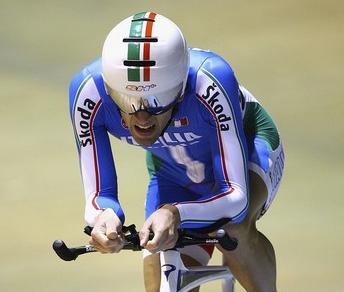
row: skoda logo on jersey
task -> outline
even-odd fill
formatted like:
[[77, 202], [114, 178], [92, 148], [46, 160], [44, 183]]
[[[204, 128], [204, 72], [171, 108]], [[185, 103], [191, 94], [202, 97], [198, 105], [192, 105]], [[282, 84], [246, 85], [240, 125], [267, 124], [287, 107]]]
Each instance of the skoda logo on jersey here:
[[168, 278], [171, 273], [176, 270], [176, 266], [170, 264], [166, 264], [162, 266], [161, 267], [161, 268], [164, 273], [166, 277], [167, 282], [168, 280]]
[[206, 93], [201, 96], [207, 103], [211, 108], [213, 113], [216, 117], [220, 125], [221, 132], [222, 131], [228, 131], [229, 129], [229, 123], [228, 123], [231, 119], [231, 118], [228, 113], [225, 112], [223, 103], [221, 105], [221, 101], [226, 98], [223, 94], [219, 89], [217, 85], [216, 85], [214, 81], [211, 86], [210, 84], [206, 89]]
[[80, 114], [81, 120], [80, 118], [79, 125], [81, 129], [79, 134], [78, 132], [78, 135], [80, 139], [81, 145], [84, 147], [88, 145], [92, 145], [92, 142], [90, 130], [90, 121], [92, 113], [96, 106], [95, 102], [88, 98], [86, 98], [83, 103], [83, 107], [77, 106], [77, 110]]
[[132, 85], [128, 84], [126, 87], [127, 90], [133, 91], [140, 92], [144, 91], [145, 92], [150, 90], [151, 89], [156, 87], [157, 85], [156, 84], [144, 85]]

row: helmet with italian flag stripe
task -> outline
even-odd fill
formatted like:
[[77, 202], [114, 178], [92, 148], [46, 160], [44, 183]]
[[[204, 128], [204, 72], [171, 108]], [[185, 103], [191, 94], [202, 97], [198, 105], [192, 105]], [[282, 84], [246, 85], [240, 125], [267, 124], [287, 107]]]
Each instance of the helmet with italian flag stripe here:
[[145, 110], [153, 114], [159, 114], [171, 108], [180, 98], [183, 94], [186, 84], [189, 65], [189, 56], [185, 38], [177, 25], [167, 18], [153, 12], [141, 12], [127, 18], [114, 27], [108, 35], [103, 46], [102, 59], [103, 75], [107, 90], [120, 109], [127, 113], [133, 113], [141, 110]]

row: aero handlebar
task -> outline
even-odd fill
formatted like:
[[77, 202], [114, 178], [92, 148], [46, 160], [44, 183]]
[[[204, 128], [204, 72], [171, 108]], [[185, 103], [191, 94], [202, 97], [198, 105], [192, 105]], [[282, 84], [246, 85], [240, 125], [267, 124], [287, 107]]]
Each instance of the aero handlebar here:
[[[203, 244], [204, 245], [210, 245], [219, 244], [223, 248], [227, 250], [233, 250], [237, 247], [238, 243], [236, 239], [232, 238], [221, 229], [218, 231], [216, 236], [208, 236], [208, 235], [193, 231], [190, 229], [178, 229], [179, 236], [176, 244], [174, 248], [180, 248], [191, 245]], [[88, 253], [97, 251], [93, 246], [89, 245], [82, 246], [69, 248], [62, 240], [55, 240], [53, 243], [53, 248], [57, 254], [62, 260], [67, 261], [71, 261], [76, 259], [80, 255]], [[143, 249], [140, 245], [140, 240], [139, 235], [134, 224], [127, 226], [123, 226], [122, 229], [125, 239], [125, 243], [122, 249], [135, 251], [139, 251]], [[86, 234], [91, 235], [92, 227], [87, 226], [83, 229]], [[149, 238], [152, 239], [154, 235], [153, 233], [150, 233]]]

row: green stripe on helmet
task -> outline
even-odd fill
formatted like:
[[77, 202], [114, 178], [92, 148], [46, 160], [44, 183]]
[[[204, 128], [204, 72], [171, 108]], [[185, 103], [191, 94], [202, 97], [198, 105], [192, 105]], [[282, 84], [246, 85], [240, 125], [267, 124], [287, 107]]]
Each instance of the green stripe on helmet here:
[[127, 54], [128, 60], [140, 60], [140, 43], [129, 43], [128, 46], [128, 56]]
[[[132, 21], [130, 29], [129, 37], [142, 37], [143, 20], [142, 22], [138, 20], [145, 17], [146, 12], [140, 12], [142, 13], [138, 13], [133, 16], [133, 20], [137, 20], [139, 21]], [[140, 60], [140, 43], [129, 43], [128, 46], [128, 60]], [[140, 68], [128, 68], [128, 81], [140, 81]]]
[[147, 12], [142, 12], [135, 14], [133, 17], [134, 20], [142, 18], [144, 18], [144, 17]]
[[[140, 44], [138, 43], [129, 43], [128, 46], [128, 60], [139, 60], [140, 58]], [[128, 68], [127, 72], [128, 76], [128, 81], [140, 81], [140, 68]]]
[[128, 72], [127, 70], [128, 76], [128, 81], [130, 81], [139, 82], [140, 80], [140, 68], [128, 68]]
[[143, 21], [134, 21], [131, 23], [130, 32], [130, 37], [141, 37], [142, 35], [142, 33]]

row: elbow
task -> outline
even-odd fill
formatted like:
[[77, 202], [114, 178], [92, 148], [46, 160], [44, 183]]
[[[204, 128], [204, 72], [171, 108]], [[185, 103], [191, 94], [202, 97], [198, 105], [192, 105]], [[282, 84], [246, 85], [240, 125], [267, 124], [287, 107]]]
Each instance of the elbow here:
[[233, 223], [240, 223], [246, 216], [248, 211], [249, 203], [248, 192], [246, 188], [238, 188], [233, 187], [232, 192], [228, 195], [226, 196], [227, 200], [228, 206], [230, 206], [230, 214], [228, 214], [231, 219], [232, 224]]

